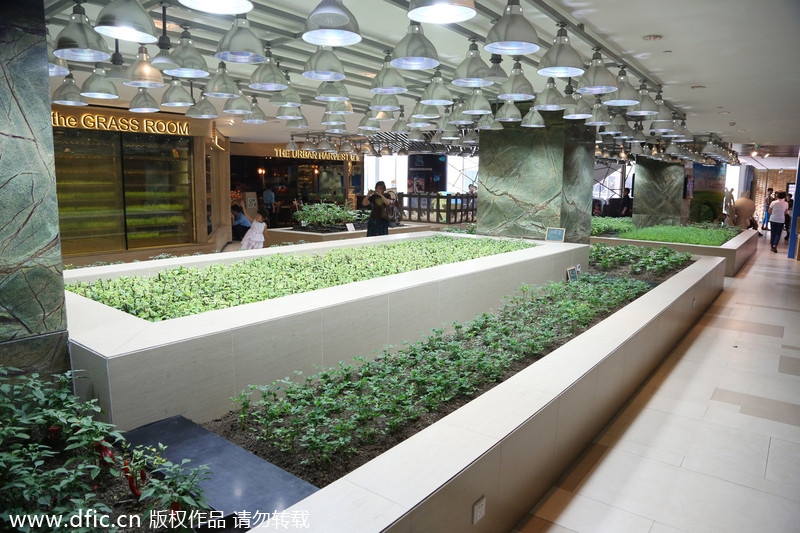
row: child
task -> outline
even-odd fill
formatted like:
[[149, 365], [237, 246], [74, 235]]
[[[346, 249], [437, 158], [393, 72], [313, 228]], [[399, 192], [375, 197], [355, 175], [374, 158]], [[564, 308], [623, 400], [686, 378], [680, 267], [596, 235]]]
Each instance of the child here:
[[251, 226], [242, 239], [241, 250], [259, 249], [263, 248], [264, 244], [266, 229], [266, 225], [265, 220], [269, 219], [265, 209], [258, 209], [258, 210], [254, 218], [252, 219], [247, 215], [242, 204], [242, 211], [247, 218], [251, 221]]

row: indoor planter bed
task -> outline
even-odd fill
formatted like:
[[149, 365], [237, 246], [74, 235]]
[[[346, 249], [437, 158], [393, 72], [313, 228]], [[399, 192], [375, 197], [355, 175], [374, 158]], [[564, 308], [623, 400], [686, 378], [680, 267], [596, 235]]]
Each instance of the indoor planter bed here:
[[[198, 423], [213, 419], [230, 410], [230, 398], [250, 385], [281, 379], [300, 369], [305, 374], [313, 373], [314, 365], [333, 366], [340, 360], [351, 361], [355, 353], [367, 356], [386, 345], [416, 340], [432, 328], [467, 319], [499, 305], [522, 284], [539, 284], [563, 278], [568, 267], [588, 263], [589, 246], [564, 243], [540, 243], [534, 248], [445, 265], [158, 322], [150, 322], [69, 292], [66, 299], [72, 367], [80, 377], [74, 382], [79, 396], [97, 398], [108, 419], [124, 431], [180, 413]], [[418, 239], [439, 233], [417, 233], [179, 258], [65, 271], [66, 283], [129, 276], [149, 276], [176, 266], [198, 266], [234, 262], [270, 254], [315, 254], [330, 249]], [[476, 238], [468, 235], [450, 235], [454, 238]]]
[[[720, 257], [700, 257], [695, 263], [534, 364], [386, 452], [286, 510], [290, 513], [303, 511], [312, 531], [337, 532], [372, 532], [509, 531], [543, 495], [699, 318], [723, 288], [725, 265]], [[485, 498], [485, 516], [473, 525], [473, 505]]]
[[[358, 229], [354, 231], [350, 231], [319, 233], [308, 231], [300, 231], [289, 228], [269, 228], [265, 241], [265, 246], [269, 246], [277, 244], [282, 244], [287, 242], [294, 243], [301, 241], [310, 242], [323, 242], [364, 237], [366, 236], [366, 229]], [[400, 226], [393, 227], [389, 228], [389, 235], [429, 231], [434, 230], [436, 226], [431, 224], [410, 223], [405, 222]]]

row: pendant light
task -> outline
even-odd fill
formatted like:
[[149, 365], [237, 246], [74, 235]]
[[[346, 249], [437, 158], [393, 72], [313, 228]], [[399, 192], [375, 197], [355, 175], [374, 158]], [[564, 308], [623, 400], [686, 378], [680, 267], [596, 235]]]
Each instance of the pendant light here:
[[605, 133], [608, 135], [615, 135], [621, 133], [627, 125], [627, 122], [624, 117], [623, 113], [618, 113], [610, 122], [607, 126], [606, 124]]
[[532, 106], [531, 106], [529, 110], [525, 116], [520, 124], [521, 127], [532, 128], [545, 128], [546, 126], [543, 118], [541, 114]]
[[571, 78], [570, 77], [564, 91], [563, 104], [565, 108], [563, 118], [567, 120], [583, 120], [591, 117], [591, 109], [585, 103], [581, 111], [578, 110], [579, 104], [583, 100], [580, 100], [580, 94], [578, 94], [578, 99], [575, 98], [574, 91]]
[[346, 8], [341, 0], [323, 0], [311, 14], [306, 21], [302, 37], [304, 41], [321, 46], [347, 46], [355, 44], [362, 40], [357, 22], [353, 14]]
[[408, 140], [412, 142], [424, 142], [425, 138], [423, 133], [418, 129], [414, 128], [408, 136]]
[[94, 62], [105, 61], [111, 57], [107, 44], [101, 35], [90, 25], [84, 9], [81, 5], [83, 0], [76, 0], [72, 13], [65, 27], [59, 32], [54, 44], [54, 55], [65, 60], [88, 62]]
[[218, 114], [214, 106], [208, 99], [204, 92], [201, 92], [200, 101], [188, 109], [185, 114], [187, 117], [201, 119], [210, 119], [217, 118]]
[[370, 110], [389, 111], [395, 111], [401, 109], [397, 97], [393, 94], [375, 94], [370, 101], [369, 106]]
[[498, 98], [502, 100], [522, 101], [531, 100], [536, 98], [531, 82], [524, 76], [520, 61], [516, 58], [511, 74], [507, 80], [502, 84]]
[[575, 120], [592, 118], [592, 108], [587, 101], [589, 96], [585, 97], [577, 92], [574, 97], [577, 104], [574, 110], [569, 115], [565, 114], [564, 118]]
[[276, 113], [276, 118], [283, 120], [291, 120], [300, 118], [302, 115], [299, 107], [295, 106], [281, 106]]
[[317, 145], [316, 150], [321, 153], [330, 153], [334, 151], [333, 147], [326, 137], [323, 137]]
[[265, 59], [263, 52], [264, 48], [261, 39], [257, 37], [251, 28], [245, 14], [237, 14], [234, 20], [232, 27], [227, 31], [218, 45], [215, 57], [223, 61], [238, 63], [249, 64], [262, 63]]
[[500, 65], [502, 61], [502, 56], [498, 54], [492, 54], [490, 58], [491, 66], [489, 70], [489, 74], [486, 79], [496, 84], [503, 83], [508, 79], [508, 75], [506, 73]]
[[166, 0], [162, 0], [162, 33], [158, 40], [159, 53], [152, 59], [151, 64], [157, 69], [161, 71], [170, 70], [178, 68], [178, 64], [172, 57], [170, 53], [171, 44], [169, 36], [167, 34], [167, 25], [166, 10], [167, 2]]
[[386, 50], [386, 54], [382, 68], [378, 73], [373, 80], [370, 91], [374, 93], [383, 94], [399, 94], [408, 92], [405, 80], [403, 77], [391, 63], [392, 57], [389, 50]]
[[675, 139], [675, 142], [684, 143], [689, 142], [693, 142], [694, 136], [692, 132], [688, 129], [685, 119], [681, 121], [680, 131], [679, 129], [681, 135]]
[[233, 98], [237, 96], [237, 89], [235, 84], [228, 74], [225, 63], [220, 61], [216, 73], [210, 77], [207, 83], [205, 93], [206, 96], [218, 98]]
[[445, 85], [440, 70], [437, 68], [434, 73], [433, 78], [422, 94], [421, 102], [424, 104], [433, 105], [453, 105], [453, 98], [451, 92]]
[[655, 101], [658, 111], [656, 115], [652, 116], [652, 121], [650, 131], [657, 133], [668, 133], [673, 131], [674, 129], [672, 122], [672, 114], [667, 107], [663, 100], [661, 88], [659, 88]]
[[249, 81], [249, 88], [257, 90], [270, 91], [281, 91], [287, 87], [283, 73], [278, 68], [271, 53], [270, 47], [267, 47], [264, 53], [264, 60], [256, 69], [252, 74]]
[[658, 107], [649, 95], [647, 87], [644, 80], [642, 80], [639, 89], [639, 103], [635, 105], [627, 111], [627, 114], [633, 116], [652, 116], [658, 114]]
[[273, 96], [270, 102], [276, 105], [291, 107], [299, 107], [302, 105], [302, 101], [298, 92], [291, 84], [291, 83], [288, 71], [285, 71], [285, 79], [287, 86], [283, 91]]
[[331, 126], [341, 125], [346, 123], [344, 119], [344, 115], [336, 113], [329, 112], [328, 108], [334, 104], [337, 104], [337, 102], [329, 102], [324, 113], [321, 122], [322, 125]]
[[223, 113], [238, 115], [248, 115], [253, 113], [251, 103], [243, 94], [237, 83], [236, 85], [237, 91], [237, 95], [234, 97], [227, 100], [223, 108]]
[[315, 100], [328, 102], [333, 101], [338, 101], [342, 102], [347, 101], [350, 99], [349, 93], [345, 85], [340, 81], [331, 82], [327, 81], [321, 83], [318, 88]]
[[221, 15], [234, 15], [242, 13], [246, 13], [252, 10], [254, 5], [248, 0], [178, 0], [180, 4], [191, 9], [202, 12]]
[[328, 46], [319, 46], [316, 52], [306, 61], [303, 76], [309, 79], [323, 81], [336, 81], [343, 80], [345, 77], [343, 66], [338, 58]]
[[149, 92], [149, 88], [140, 86], [138, 89], [138, 93], [130, 101], [129, 111], [136, 113], [154, 113], [160, 111], [158, 103]]
[[[416, 129], [426, 127], [431, 125], [430, 119], [438, 118], [438, 110], [433, 106], [428, 106], [421, 103], [418, 98], [416, 104], [411, 113], [408, 122], [409, 127]], [[437, 117], [426, 118], [426, 111], [431, 109], [436, 110], [433, 112]], [[431, 113], [429, 110], [428, 113]]]
[[307, 136], [306, 135], [305, 142], [303, 142], [301, 146], [301, 150], [309, 152], [314, 153], [318, 150], [317, 149], [316, 143]]
[[333, 115], [349, 115], [354, 113], [352, 105], [349, 101], [329, 101], [327, 103], [325, 113]]
[[634, 124], [633, 131], [634, 131], [633, 135], [628, 142], [636, 144], [640, 144], [645, 142], [646, 138], [643, 132], [643, 127], [641, 119], [637, 119], [636, 123]]
[[596, 47], [588, 68], [580, 80], [577, 92], [583, 94], [604, 94], [616, 92], [618, 90], [617, 79], [605, 65], [602, 60], [600, 52], [601, 48]]
[[492, 113], [491, 105], [487, 98], [483, 94], [481, 88], [477, 87], [473, 89], [473, 93], [466, 101], [464, 105], [463, 113], [470, 115], [483, 115]]
[[534, 53], [539, 50], [538, 36], [534, 27], [524, 16], [519, 0], [509, 0], [502, 16], [498, 22], [492, 26], [487, 36], [484, 46], [484, 50], [493, 54], [508, 55], [522, 55]]
[[411, 0], [409, 7], [408, 16], [411, 20], [428, 23], [437, 24], [447, 24], [461, 22], [471, 19], [476, 15], [475, 5], [473, 0]]
[[86, 97], [102, 99], [118, 99], [119, 97], [117, 90], [113, 82], [107, 79], [105, 75], [105, 70], [98, 66], [93, 69], [93, 74], [86, 79], [81, 88], [80, 94]]
[[488, 114], [481, 116], [476, 125], [476, 130], [487, 130], [491, 129], [493, 121], [495, 122], [493, 114]]
[[580, 76], [585, 72], [583, 60], [576, 50], [570, 44], [566, 29], [566, 23], [558, 23], [559, 28], [554, 43], [541, 59], [537, 73], [543, 76], [552, 77], [576, 77]]
[[154, 43], [158, 40], [156, 28], [152, 19], [142, 6], [139, 0], [113, 0], [98, 13], [95, 25], [95, 30], [104, 35], [117, 39], [144, 44]]
[[369, 110], [369, 117], [378, 121], [379, 122], [390, 121], [394, 120], [393, 112], [389, 111], [377, 110]]
[[161, 106], [176, 107], [191, 106], [193, 102], [192, 96], [190, 94], [183, 86], [180, 79], [173, 78], [170, 82], [169, 86], [162, 96]]
[[325, 128], [325, 133], [329, 135], [340, 134], [347, 134], [346, 125], [332, 125]]
[[129, 86], [151, 88], [163, 87], [165, 85], [162, 74], [150, 64], [148, 54], [145, 46], [140, 44], [136, 60], [130, 67], [127, 72], [128, 80], [123, 83]]
[[48, 64], [48, 74], [50, 77], [65, 76], [69, 74], [68, 66], [66, 60], [53, 54], [54, 48], [50, 36], [49, 29], [46, 28], [46, 40]]
[[71, 72], [64, 78], [62, 83], [54, 92], [52, 98], [53, 103], [71, 106], [83, 106], [88, 105], [85, 97], [81, 95]]
[[308, 119], [301, 113], [300, 118], [289, 120], [286, 121], [285, 126], [286, 128], [295, 129], [309, 129]]
[[297, 144], [294, 139], [294, 138], [293, 134], [290, 138], [290, 142], [286, 145], [285, 149], [288, 151], [295, 151], [299, 150], [299, 148]]
[[607, 106], [633, 106], [639, 103], [640, 100], [638, 91], [632, 86], [628, 80], [627, 73], [623, 66], [620, 70], [616, 79], [618, 90], [610, 95], [608, 99], [603, 103]]
[[417, 103], [411, 115], [412, 118], [431, 119], [436, 119], [440, 118], [441, 114], [437, 106], [428, 104], [421, 103], [421, 99], [417, 99]]
[[412, 21], [409, 25], [406, 35], [402, 38], [393, 51], [391, 64], [397, 68], [411, 70], [420, 70], [434, 68], [439, 65], [438, 54], [430, 40], [425, 37], [420, 22]]
[[476, 145], [479, 141], [477, 130], [469, 130], [464, 136], [462, 140], [463, 143], [469, 145]]
[[448, 122], [455, 125], [460, 126], [471, 125], [473, 122], [473, 116], [464, 113], [464, 104], [463, 99], [459, 99], [455, 104], [452, 111], [451, 116]]
[[499, 122], [521, 122], [522, 118], [521, 113], [512, 100], [505, 100], [505, 102], [498, 111], [494, 119]]
[[547, 80], [545, 89], [540, 93], [533, 106], [538, 110], [543, 111], [554, 111], [563, 110], [562, 96], [556, 87], [554, 79], [552, 77]]
[[491, 123], [489, 128], [487, 129], [490, 131], [501, 131], [505, 129], [502, 122], [498, 121], [495, 117]]
[[195, 47], [192, 41], [188, 26], [183, 26], [183, 30], [179, 43], [171, 53], [171, 57], [178, 67], [165, 69], [163, 72], [168, 75], [185, 78], [204, 78], [209, 76], [209, 71], [205, 59]]
[[489, 66], [484, 62], [481, 57], [475, 39], [471, 39], [471, 43], [468, 49], [466, 57], [456, 68], [453, 77], [452, 84], [459, 86], [470, 87], [481, 87], [490, 85], [494, 82], [487, 79], [490, 74]]
[[593, 104], [592, 116], [584, 122], [588, 126], [604, 126], [610, 124], [611, 120], [609, 113], [602, 105], [600, 97], [598, 96], [594, 105]]
[[441, 132], [440, 139], [443, 140], [453, 140], [460, 139], [460, 133], [455, 125], [450, 123], [448, 118], [447, 123], [444, 128]]
[[410, 133], [411, 129], [408, 125], [404, 115], [404, 109], [401, 109], [399, 116], [392, 128], [391, 131], [395, 133]]
[[380, 123], [375, 119], [370, 117], [368, 113], [365, 113], [364, 117], [363, 117], [358, 126], [358, 130], [369, 131], [380, 131]]

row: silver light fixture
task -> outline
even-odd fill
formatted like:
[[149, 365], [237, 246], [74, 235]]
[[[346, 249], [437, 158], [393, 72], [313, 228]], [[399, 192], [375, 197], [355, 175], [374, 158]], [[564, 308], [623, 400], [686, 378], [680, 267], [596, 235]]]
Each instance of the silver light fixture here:
[[94, 68], [93, 73], [83, 84], [81, 90], [81, 94], [86, 97], [102, 99], [118, 99], [119, 97], [117, 90], [113, 82], [107, 79], [105, 75], [105, 70], [98, 66]]
[[349, 101], [329, 101], [326, 106], [325, 113], [333, 115], [349, 115], [354, 113], [352, 105]]
[[481, 116], [476, 125], [476, 130], [487, 130], [491, 129], [493, 123], [495, 122], [493, 114], [488, 114]]
[[476, 15], [475, 5], [473, 0], [411, 0], [408, 13], [408, 17], [415, 21], [436, 24], [447, 24], [461, 22], [471, 19]]
[[154, 43], [158, 40], [156, 28], [152, 19], [142, 6], [139, 0], [114, 0], [101, 9], [95, 24], [95, 30], [104, 35], [117, 39], [143, 44]]
[[650, 96], [644, 80], [642, 80], [639, 89], [639, 103], [634, 105], [632, 108], [627, 111], [627, 114], [633, 116], [642, 116], [646, 117], [658, 114], [658, 107]]
[[125, 85], [137, 87], [154, 88], [165, 86], [161, 72], [153, 67], [150, 63], [148, 54], [145, 45], [140, 45], [136, 60], [130, 67], [127, 73], [128, 81], [123, 82]]
[[492, 113], [491, 105], [487, 98], [483, 94], [481, 88], [477, 87], [473, 89], [473, 93], [466, 101], [464, 105], [463, 113], [470, 115], [483, 115]]
[[529, 110], [524, 117], [520, 125], [521, 127], [532, 128], [545, 128], [546, 126], [543, 118], [541, 114], [540, 114], [532, 105]]
[[234, 20], [232, 27], [228, 30], [219, 43], [215, 57], [223, 61], [238, 63], [251, 64], [260, 63], [266, 60], [263, 52], [264, 48], [262, 42], [251, 29], [245, 14], [238, 14]]
[[178, 0], [180, 4], [197, 11], [221, 15], [234, 15], [242, 13], [246, 13], [252, 10], [254, 6], [249, 0]]
[[105, 61], [111, 57], [107, 44], [101, 35], [90, 25], [84, 9], [81, 5], [83, 0], [76, 0], [72, 13], [65, 27], [61, 30], [56, 38], [54, 46], [54, 55], [65, 60], [69, 60], [85, 62], [94, 62]]
[[159, 106], [157, 102], [149, 92], [147, 87], [140, 86], [138, 89], [138, 93], [130, 101], [129, 111], [136, 113], [152, 113], [159, 112]]
[[188, 109], [185, 114], [187, 117], [201, 119], [210, 119], [217, 118], [218, 114], [215, 108], [204, 93], [202, 93], [199, 102]]
[[508, 78], [507, 74], [500, 65], [502, 61], [502, 56], [498, 54], [492, 54], [490, 58], [491, 66], [489, 70], [489, 74], [486, 79], [496, 84], [505, 82]]
[[530, 81], [525, 77], [519, 60], [515, 57], [515, 62], [511, 74], [507, 80], [502, 84], [498, 98], [502, 100], [522, 101], [531, 100], [537, 97]]
[[336, 105], [343, 106], [343, 102], [328, 102], [325, 112], [323, 113], [323, 117], [321, 121], [321, 125], [339, 125], [346, 124], [343, 114], [337, 112], [333, 112]]
[[54, 92], [52, 97], [52, 101], [57, 104], [72, 106], [83, 106], [88, 105], [85, 97], [81, 94], [71, 72], [64, 79], [62, 83]]
[[252, 74], [250, 78], [248, 86], [252, 89], [268, 91], [280, 91], [287, 87], [283, 73], [278, 68], [272, 56], [271, 50], [268, 46], [264, 53], [264, 60]]
[[594, 105], [593, 104], [592, 116], [584, 122], [588, 126], [604, 126], [610, 124], [611, 118], [608, 112], [602, 104], [599, 96], [598, 96]]
[[270, 99], [270, 104], [291, 107], [299, 107], [302, 105], [302, 101], [298, 92], [291, 84], [291, 83], [288, 71], [285, 71], [285, 80], [288, 87]]
[[585, 72], [583, 60], [577, 51], [571, 46], [564, 23], [558, 23], [559, 28], [553, 45], [545, 54], [540, 61], [537, 73], [543, 76], [552, 77], [576, 77], [580, 76]]
[[640, 100], [638, 91], [632, 86], [628, 80], [627, 73], [624, 67], [621, 67], [616, 80], [618, 90], [615, 92], [609, 95], [609, 99], [605, 100], [604, 104], [607, 106], [618, 106], [622, 107], [633, 106], [639, 103]]
[[498, 111], [495, 118], [498, 122], [521, 122], [522, 118], [521, 112], [516, 106], [514, 101], [510, 100], [506, 100], [505, 102]]
[[223, 108], [223, 113], [238, 115], [248, 115], [253, 112], [251, 104], [243, 94], [240, 88], [239, 90], [237, 83], [237, 95], [234, 97], [227, 100]]
[[345, 85], [340, 81], [331, 82], [327, 81], [321, 83], [318, 88], [315, 100], [328, 102], [333, 101], [338, 101], [342, 102], [347, 101], [350, 99], [349, 93]]
[[452, 94], [450, 91], [445, 85], [440, 70], [437, 68], [434, 73], [433, 78], [422, 94], [421, 103], [429, 105], [453, 105], [453, 100]]
[[471, 43], [468, 49], [466, 57], [456, 68], [453, 77], [452, 84], [459, 86], [472, 87], [481, 87], [491, 85], [494, 81], [487, 79], [490, 75], [490, 70], [488, 66], [481, 58], [475, 39], [471, 39]]
[[216, 73], [210, 77], [207, 83], [205, 91], [206, 96], [218, 98], [233, 98], [237, 96], [237, 88], [231, 77], [227, 73], [227, 69], [224, 62], [219, 62]]
[[411, 129], [408, 125], [404, 115], [404, 111], [405, 110], [401, 109], [400, 114], [397, 120], [390, 131], [397, 133], [410, 133]]
[[286, 145], [285, 149], [289, 151], [295, 151], [299, 150], [299, 148], [297, 144], [294, 139], [294, 138], [293, 134], [290, 138], [290, 142]]
[[323, 0], [311, 14], [306, 21], [302, 37], [304, 41], [321, 46], [347, 46], [355, 44], [362, 40], [357, 22], [353, 14], [346, 8], [341, 0]]
[[178, 67], [165, 69], [164, 73], [168, 75], [184, 78], [206, 78], [209, 74], [208, 67], [204, 58], [195, 47], [192, 41], [188, 26], [183, 26], [184, 30], [181, 35], [179, 43], [171, 53], [171, 57]]
[[317, 50], [307, 61], [302, 75], [309, 79], [323, 81], [336, 81], [343, 80], [345, 77], [343, 66], [338, 58], [328, 46], [320, 46]]
[[296, 119], [286, 120], [285, 127], [292, 129], [309, 129], [309, 124], [307, 119], [301, 112], [301, 117]]
[[58, 57], [53, 54], [54, 48], [50, 36], [49, 29], [46, 28], [46, 40], [48, 64], [48, 74], [50, 77], [63, 76], [69, 75], [69, 71], [67, 63], [63, 58]]
[[401, 109], [397, 97], [393, 94], [375, 94], [370, 101], [369, 107], [371, 110], [386, 111], [395, 111]]
[[276, 118], [283, 120], [291, 120], [301, 118], [302, 114], [298, 106], [282, 106], [276, 113]]
[[418, 129], [414, 128], [411, 132], [408, 137], [408, 140], [412, 142], [424, 142], [425, 138], [423, 133]]
[[191, 95], [183, 86], [180, 80], [174, 78], [170, 81], [169, 86], [162, 96], [161, 106], [176, 107], [190, 106], [194, 103]]
[[605, 134], [610, 135], [616, 135], [621, 133], [627, 126], [627, 121], [622, 113], [618, 113], [610, 122], [605, 129]]
[[129, 80], [127, 70], [124, 66], [123, 58], [119, 51], [119, 40], [115, 38], [115, 50], [111, 57], [112, 68], [106, 73], [106, 79], [115, 83], [123, 83]]
[[[409, 127], [417, 129], [426, 127], [431, 125], [431, 120], [438, 118], [438, 110], [433, 106], [428, 106], [421, 103], [419, 99], [417, 99], [417, 103], [413, 109], [408, 122]], [[427, 114], [435, 114], [436, 116], [431, 118], [427, 118]], [[432, 109], [433, 111], [428, 111]]]
[[508, 55], [522, 55], [534, 53], [539, 50], [538, 36], [534, 27], [524, 16], [519, 0], [509, 0], [502, 16], [498, 22], [492, 26], [487, 36], [483, 49], [493, 54]]
[[380, 131], [380, 122], [370, 117], [368, 113], [366, 113], [360, 122], [358, 126], [358, 130], [369, 131]]
[[616, 92], [618, 90], [617, 79], [604, 64], [600, 52], [601, 48], [594, 48], [594, 53], [588, 68], [580, 80], [577, 92], [583, 94], [604, 94]]
[[393, 51], [391, 64], [397, 68], [411, 70], [419, 70], [433, 68], [439, 66], [439, 58], [434, 46], [425, 36], [419, 22], [412, 21], [409, 25], [406, 35], [400, 41]]
[[166, 14], [167, 2], [166, 0], [162, 0], [162, 33], [158, 40], [159, 53], [152, 59], [151, 64], [160, 71], [171, 70], [178, 68], [178, 64], [172, 57], [170, 53], [171, 43], [169, 36], [167, 34], [167, 19]]
[[537, 110], [544, 111], [555, 111], [564, 109], [563, 101], [563, 97], [556, 87], [554, 79], [552, 77], [547, 80], [545, 89], [540, 93], [535, 101], [534, 106]]
[[[580, 112], [578, 111], [579, 101], [575, 97], [571, 78], [570, 77], [564, 92], [563, 103], [565, 108], [563, 118], [567, 120], [582, 120], [591, 117], [591, 108], [584, 104], [584, 109]], [[580, 93], [577, 97], [580, 98]]]
[[565, 114], [564, 118], [575, 120], [592, 118], [592, 108], [587, 101], [589, 96], [585, 97], [577, 92], [574, 96], [577, 103], [575, 108], [569, 115]]
[[392, 58], [388, 49], [381, 69], [373, 80], [371, 87], [371, 92], [381, 94], [399, 94], [408, 92], [405, 80], [403, 77], [391, 63]]

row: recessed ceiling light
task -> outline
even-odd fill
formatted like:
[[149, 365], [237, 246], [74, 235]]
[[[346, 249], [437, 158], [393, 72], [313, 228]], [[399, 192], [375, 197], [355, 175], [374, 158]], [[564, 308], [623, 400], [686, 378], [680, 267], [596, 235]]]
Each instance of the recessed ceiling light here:
[[704, 89], [708, 87], [701, 85], [700, 85], [693, 85], [692, 84], [691, 89]]
[[659, 34], [647, 34], [649, 35], [644, 35], [642, 38], [647, 41], [655, 41], [660, 40], [664, 37], [663, 36]]

